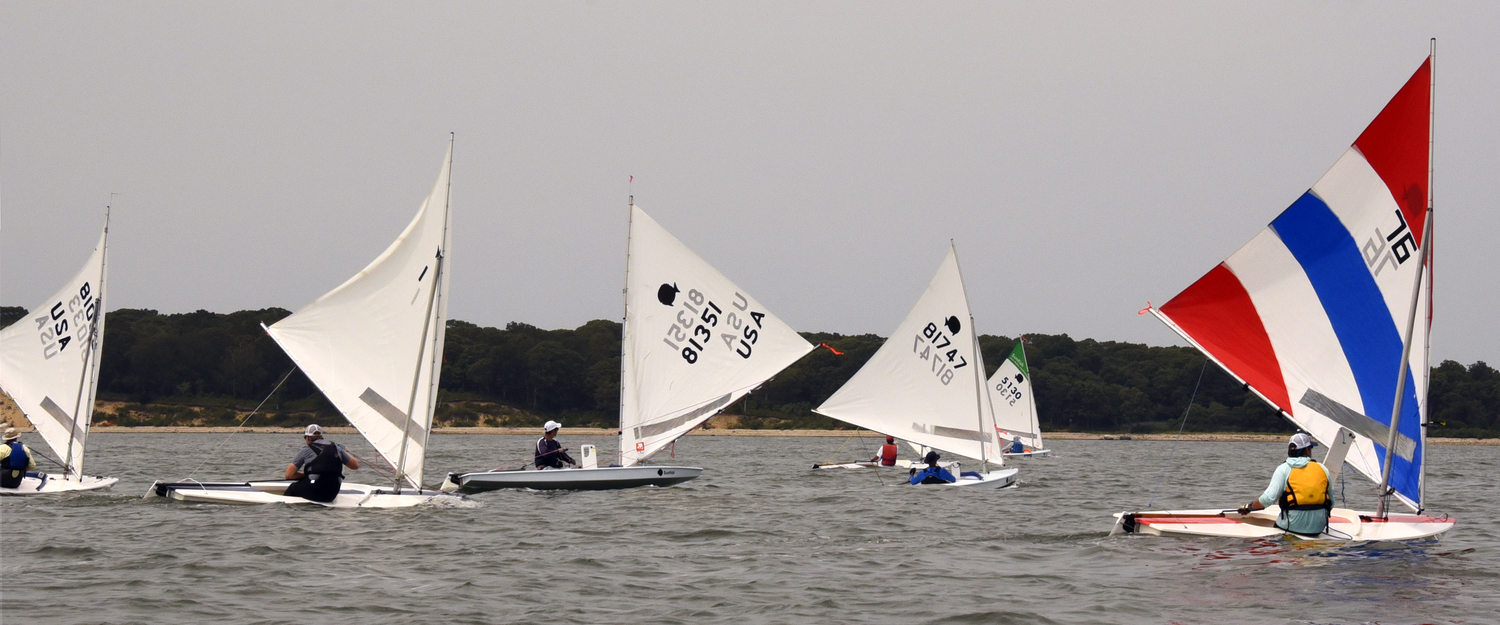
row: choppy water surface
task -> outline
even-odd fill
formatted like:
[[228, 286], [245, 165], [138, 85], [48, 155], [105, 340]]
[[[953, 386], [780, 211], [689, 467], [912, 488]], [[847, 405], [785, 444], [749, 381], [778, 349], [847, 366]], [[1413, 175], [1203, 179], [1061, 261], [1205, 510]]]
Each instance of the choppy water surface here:
[[[1134, 441], [1054, 441], [1055, 457], [1020, 461], [1020, 487], [1000, 491], [906, 488], [872, 470], [810, 471], [812, 462], [873, 456], [875, 439], [692, 437], [679, 442], [675, 462], [706, 467], [704, 477], [680, 486], [607, 492], [495, 492], [472, 496], [466, 505], [394, 510], [332, 510], [307, 507], [186, 505], [143, 496], [154, 479], [180, 479], [222, 445], [196, 479], [276, 478], [301, 442], [295, 434], [98, 434], [92, 437], [88, 473], [121, 477], [114, 490], [55, 499], [1, 499], [0, 616], [7, 623], [491, 623], [768, 623], [799, 622], [940, 623], [1479, 623], [1500, 619], [1496, 526], [1489, 517], [1500, 505], [1493, 479], [1500, 448], [1432, 447], [1428, 475], [1431, 511], [1456, 515], [1461, 524], [1439, 543], [1335, 548], [1227, 540], [1106, 537], [1115, 510], [1146, 508], [1173, 443]], [[1281, 444], [1180, 442], [1153, 507], [1212, 507], [1242, 503], [1259, 492], [1284, 453]], [[435, 435], [427, 464], [431, 483], [450, 470], [486, 468], [525, 456], [534, 438], [513, 436]], [[1351, 507], [1370, 509], [1374, 488], [1353, 475], [1345, 483]], [[333, 436], [366, 458], [375, 455], [356, 435]], [[567, 436], [564, 443], [611, 446], [611, 439]], [[362, 469], [350, 479], [375, 484], [376, 474]]]

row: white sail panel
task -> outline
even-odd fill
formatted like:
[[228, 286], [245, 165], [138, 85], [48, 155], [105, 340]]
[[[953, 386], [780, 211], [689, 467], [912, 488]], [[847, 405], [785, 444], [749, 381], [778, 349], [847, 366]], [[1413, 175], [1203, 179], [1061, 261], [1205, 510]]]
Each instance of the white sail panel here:
[[97, 366], [104, 325], [105, 262], [107, 226], [93, 253], [76, 275], [57, 293], [30, 311], [29, 315], [0, 331], [0, 388], [10, 396], [57, 457], [67, 463], [66, 476], [77, 480], [81, 474], [88, 430], [92, 416], [97, 380]]
[[1044, 449], [1035, 405], [1030, 374], [1024, 352], [1024, 340], [1020, 340], [988, 381], [987, 387], [993, 407], [996, 432], [1000, 439], [999, 444], [1002, 448], [1015, 437], [1019, 437], [1024, 445], [1031, 449]]
[[446, 317], [446, 296], [448, 279], [450, 147], [435, 185], [404, 232], [377, 258], [348, 281], [266, 330], [290, 357], [374, 447], [413, 487], [421, 484], [425, 449], [439, 378]]
[[970, 313], [955, 252], [951, 247], [937, 272], [913, 310], [869, 361], [845, 384], [813, 412], [910, 441], [915, 444], [973, 458], [997, 459], [981, 448], [981, 440], [993, 447], [996, 438], [992, 426], [981, 427], [981, 415], [990, 420], [988, 408], [981, 410], [980, 381], [984, 372], [976, 350]]
[[627, 267], [626, 319], [623, 332], [621, 430], [621, 465], [631, 466], [647, 458], [748, 393], [813, 349], [812, 345], [745, 292], [685, 246], [639, 208], [632, 205]]

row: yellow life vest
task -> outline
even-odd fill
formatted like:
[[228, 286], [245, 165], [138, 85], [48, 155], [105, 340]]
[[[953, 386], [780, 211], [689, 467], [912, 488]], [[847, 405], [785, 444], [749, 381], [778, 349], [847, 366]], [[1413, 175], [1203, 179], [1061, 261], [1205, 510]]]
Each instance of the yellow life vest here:
[[1332, 503], [1326, 495], [1329, 484], [1328, 475], [1318, 462], [1310, 460], [1303, 468], [1292, 467], [1288, 475], [1287, 484], [1278, 503], [1283, 510], [1300, 510], [1331, 509]]

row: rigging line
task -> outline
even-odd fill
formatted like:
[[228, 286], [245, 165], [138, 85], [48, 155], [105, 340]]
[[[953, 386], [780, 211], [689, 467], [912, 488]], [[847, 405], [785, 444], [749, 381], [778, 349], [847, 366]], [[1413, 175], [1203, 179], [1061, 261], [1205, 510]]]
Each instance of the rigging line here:
[[1206, 367], [1209, 361], [1206, 358], [1200, 371], [1200, 375], [1182, 419], [1177, 436], [1174, 440], [1169, 452], [1169, 457], [1163, 467], [1162, 474], [1157, 484], [1153, 489], [1151, 497], [1145, 509], [1150, 509], [1158, 492], [1164, 481], [1175, 454], [1175, 448], [1180, 441], [1183, 430], [1192, 406], [1196, 398], [1196, 394], [1201, 386], [1202, 377], [1206, 371]]
[[260, 403], [255, 409], [246, 415], [229, 435], [225, 437], [223, 441], [213, 449], [209, 453], [199, 465], [192, 470], [184, 480], [185, 481], [192, 480], [192, 476], [205, 465], [210, 460], [216, 456], [218, 451], [228, 442], [229, 438], [239, 431], [250, 418], [259, 411], [264, 405], [281, 387], [294, 371], [298, 368], [294, 365], [292, 369], [288, 371], [273, 389]]
[[[884, 487], [884, 482], [883, 478], [880, 474], [878, 462], [877, 461], [877, 466], [872, 467], [874, 473], [877, 478], [877, 481]], [[859, 430], [859, 436], [862, 440], [866, 438], [862, 434], [863, 430]], [[880, 455], [877, 447], [877, 452], [875, 455], [877, 458]]]

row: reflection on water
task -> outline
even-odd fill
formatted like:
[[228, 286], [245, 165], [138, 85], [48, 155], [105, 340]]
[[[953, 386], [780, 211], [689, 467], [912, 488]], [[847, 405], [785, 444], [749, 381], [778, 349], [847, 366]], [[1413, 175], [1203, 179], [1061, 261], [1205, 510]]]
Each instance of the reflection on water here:
[[[305, 507], [186, 505], [143, 496], [154, 479], [180, 479], [223, 442], [197, 480], [274, 478], [300, 444], [296, 435], [100, 434], [93, 436], [89, 472], [123, 478], [113, 490], [58, 499], [1, 500], [0, 572], [21, 583], [6, 584], [0, 613], [6, 622], [68, 623], [511, 622], [783, 623], [788, 622], [1024, 623], [1475, 623], [1500, 611], [1495, 528], [1479, 515], [1500, 503], [1486, 476], [1493, 448], [1433, 447], [1428, 499], [1433, 512], [1458, 516], [1460, 525], [1442, 540], [1408, 544], [1337, 545], [1300, 541], [1107, 537], [1113, 511], [1143, 508], [1155, 490], [1155, 508], [1218, 507], [1260, 493], [1279, 459], [1277, 444], [1183, 442], [1165, 468], [1169, 443], [1141, 441], [1055, 441], [1056, 457], [1020, 460], [1020, 487], [999, 491], [899, 487], [901, 475], [870, 470], [811, 471], [811, 463], [873, 456], [864, 439], [692, 437], [679, 443], [675, 462], [706, 467], [703, 477], [676, 487], [607, 492], [498, 491], [473, 496], [461, 504], [400, 510], [330, 510]], [[534, 437], [439, 435], [432, 438], [427, 481], [436, 483], [449, 471], [487, 468], [528, 451]], [[1374, 487], [1352, 479], [1344, 485], [1349, 507], [1370, 508]], [[368, 459], [375, 454], [353, 435], [335, 437]], [[565, 444], [615, 445], [609, 438], [564, 437]], [[378, 483], [375, 472], [359, 471], [350, 478]]]

